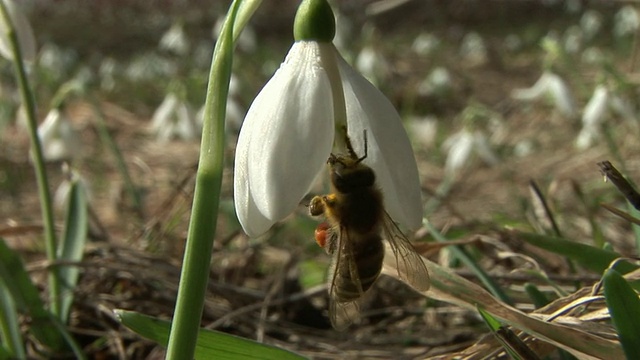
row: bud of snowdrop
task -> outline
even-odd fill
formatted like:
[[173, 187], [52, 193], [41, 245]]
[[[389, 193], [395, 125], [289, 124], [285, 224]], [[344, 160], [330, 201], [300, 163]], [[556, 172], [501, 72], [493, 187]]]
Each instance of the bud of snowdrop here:
[[345, 151], [344, 136], [341, 129], [346, 128], [356, 153], [364, 154], [365, 141], [362, 133], [367, 132], [368, 153], [364, 163], [373, 168], [377, 175], [377, 181], [385, 196], [385, 206], [392, 218], [402, 224], [411, 227], [419, 227], [422, 219], [422, 207], [417, 167], [409, 141], [398, 114], [386, 97], [361, 75], [348, 65], [331, 42], [335, 34], [335, 22], [333, 13], [326, 0], [304, 0], [299, 7], [294, 24], [294, 42], [284, 62], [254, 100], [245, 118], [237, 143], [234, 179], [234, 200], [239, 221], [248, 235], [257, 236], [268, 230], [273, 224], [289, 215], [306, 195], [320, 171], [326, 171], [325, 164], [332, 150]]
[[528, 101], [538, 100], [544, 97], [549, 97], [553, 102], [557, 110], [564, 116], [570, 118], [574, 118], [576, 115], [576, 111], [571, 93], [568, 87], [562, 79], [557, 75], [546, 70], [532, 87], [524, 89], [516, 89], [511, 92], [511, 97], [517, 100]]
[[154, 113], [151, 124], [151, 131], [156, 134], [157, 139], [163, 142], [175, 138], [186, 140], [193, 140], [199, 135], [200, 130], [196, 122], [195, 115], [188, 104], [173, 93], [169, 93]]
[[184, 30], [184, 26], [182, 22], [177, 22], [170, 27], [163, 35], [159, 43], [159, 48], [162, 50], [168, 51], [180, 56], [185, 56], [189, 51], [190, 46], [188, 38]]
[[42, 146], [43, 157], [47, 161], [69, 160], [78, 156], [80, 152], [80, 144], [78, 138], [69, 121], [58, 108], [53, 108], [47, 115], [42, 123], [38, 128], [38, 136]]
[[[17, 5], [14, 0], [0, 0], [3, 2], [18, 39], [22, 57], [26, 62], [33, 62], [36, 55], [36, 44], [33, 32], [29, 22]], [[8, 34], [9, 28], [4, 16], [0, 13], [0, 55], [10, 60], [13, 59], [13, 53]]]

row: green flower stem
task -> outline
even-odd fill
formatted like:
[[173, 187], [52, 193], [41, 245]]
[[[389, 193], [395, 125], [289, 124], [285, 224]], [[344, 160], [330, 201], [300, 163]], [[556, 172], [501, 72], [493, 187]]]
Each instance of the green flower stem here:
[[170, 332], [166, 359], [193, 359], [204, 302], [205, 291], [209, 277], [209, 271], [215, 233], [224, 161], [225, 134], [224, 129], [226, 106], [233, 57], [233, 25], [240, 1], [236, 0], [233, 3], [215, 47], [206, 98], [202, 140], [191, 216], [174, 316]]
[[[4, 1], [0, 1], [0, 10], [8, 29], [8, 37], [12, 48], [14, 69], [16, 74], [22, 101], [26, 110], [28, 130], [31, 140], [33, 160], [36, 175], [44, 226], [45, 246], [47, 257], [50, 262], [56, 261], [56, 236], [54, 228], [54, 220], [51, 197], [49, 187], [42, 151], [42, 147], [37, 132], [37, 126], [34, 96], [28, 82], [18, 38]], [[60, 288], [58, 272], [56, 266], [49, 269], [49, 286], [50, 307], [51, 311], [56, 317], [60, 317]]]

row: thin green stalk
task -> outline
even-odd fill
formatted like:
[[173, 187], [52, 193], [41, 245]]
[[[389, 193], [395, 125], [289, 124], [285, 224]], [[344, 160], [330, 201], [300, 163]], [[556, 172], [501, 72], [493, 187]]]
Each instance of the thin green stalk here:
[[[24, 66], [23, 58], [15, 29], [7, 10], [5, 3], [0, 0], [0, 10], [8, 29], [8, 37], [11, 45], [13, 56], [13, 62], [20, 91], [21, 98], [26, 110], [28, 130], [31, 140], [31, 145], [33, 160], [36, 176], [44, 225], [45, 247], [48, 260], [52, 262], [56, 261], [56, 244], [57, 242], [54, 227], [54, 218], [51, 198], [42, 149], [37, 132], [37, 126], [35, 104], [34, 96], [29, 85]], [[60, 316], [60, 287], [58, 273], [55, 267], [49, 269], [49, 294], [50, 308], [53, 314], [58, 317]]]
[[232, 4], [214, 51], [205, 106], [205, 111], [199, 163], [197, 172], [192, 210], [174, 316], [170, 332], [166, 359], [193, 359], [203, 309], [206, 286], [209, 279], [209, 271], [218, 211], [224, 161], [225, 132], [224, 127], [226, 106], [233, 56], [233, 25], [241, 1], [237, 0]]

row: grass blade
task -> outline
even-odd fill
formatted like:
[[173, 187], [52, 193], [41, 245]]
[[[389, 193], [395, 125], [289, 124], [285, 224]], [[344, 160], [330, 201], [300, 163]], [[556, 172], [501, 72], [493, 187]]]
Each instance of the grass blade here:
[[479, 313], [496, 338], [505, 350], [513, 359], [520, 360], [538, 360], [539, 358], [512, 330], [502, 325], [499, 320], [494, 317], [489, 313], [485, 311], [479, 306], [477, 309]]
[[[535, 246], [572, 259], [576, 261], [585, 268], [598, 273], [602, 273], [608, 268], [610, 263], [621, 256], [616, 252], [597, 248], [592, 246], [571, 241], [561, 238], [522, 232], [514, 232], [513, 235]], [[618, 270], [624, 273], [637, 269], [637, 266], [625, 262], [619, 264]]]
[[[69, 193], [66, 223], [63, 237], [58, 252], [58, 259], [70, 262], [80, 262], [83, 256], [88, 230], [88, 216], [87, 209], [86, 190], [82, 182], [77, 179], [72, 179]], [[72, 265], [59, 268], [58, 272], [61, 284], [60, 317], [63, 322], [67, 321], [73, 300], [74, 291], [79, 277], [79, 268]]]
[[[200, 329], [198, 333], [195, 354], [195, 359], [253, 359], [294, 360], [305, 359], [302, 356], [285, 350], [228, 334], [222, 332]], [[122, 310], [115, 310], [116, 315], [123, 324], [135, 332], [164, 346], [168, 344], [170, 322], [158, 319], [135, 312]]]
[[[508, 296], [496, 282], [460, 247], [451, 245], [453, 246], [448, 247], [449, 251], [458, 259], [465, 264], [465, 266], [469, 267], [480, 280], [489, 290], [492, 294], [507, 304], [512, 304], [512, 300]], [[426, 222], [425, 226], [438, 242], [447, 242], [448, 240], [436, 229], [428, 222]]]
[[[1, 343], [7, 346], [7, 358], [15, 358], [22, 359], [26, 358], [23, 342], [19, 327], [16, 305], [5, 285], [4, 280], [0, 278], [0, 335]], [[2, 358], [2, 354], [0, 354], [0, 358]]]
[[618, 337], [625, 353], [627, 359], [640, 359], [640, 327], [640, 300], [637, 293], [630, 286], [620, 273], [613, 269], [608, 269], [603, 278], [605, 299], [613, 323], [618, 333]]
[[56, 329], [50, 318], [51, 314], [45, 309], [44, 304], [40, 298], [38, 290], [32, 282], [26, 270], [19, 254], [7, 246], [3, 239], [0, 239], [0, 276], [4, 282], [10, 295], [14, 299], [17, 310], [27, 313], [31, 319], [30, 330], [37, 339], [46, 346], [54, 350], [61, 350], [64, 343], [62, 336]]

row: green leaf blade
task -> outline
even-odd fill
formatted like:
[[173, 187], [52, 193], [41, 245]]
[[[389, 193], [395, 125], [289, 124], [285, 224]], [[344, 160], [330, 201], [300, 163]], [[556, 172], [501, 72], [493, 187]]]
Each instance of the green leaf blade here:
[[628, 359], [640, 359], [640, 325], [640, 301], [638, 295], [620, 273], [613, 269], [608, 269], [603, 278], [605, 299], [613, 323], [618, 333], [619, 340]]

